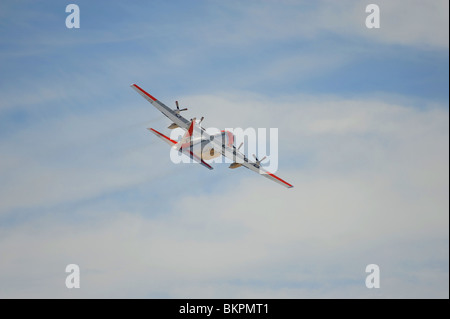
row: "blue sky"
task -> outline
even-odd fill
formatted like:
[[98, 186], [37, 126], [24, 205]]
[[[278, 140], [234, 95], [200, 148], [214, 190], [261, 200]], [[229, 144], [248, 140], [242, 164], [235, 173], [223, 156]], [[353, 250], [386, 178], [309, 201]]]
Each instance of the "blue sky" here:
[[[0, 297], [194, 297], [305, 298], [361, 297], [365, 298], [448, 297], [448, 128], [449, 92], [448, 1], [380, 1], [381, 29], [365, 28], [365, 2], [349, 1], [141, 1], [125, 2], [77, 1], [81, 12], [81, 29], [66, 29], [66, 4], [47, 1], [3, 1], [0, 5], [0, 221]], [[246, 170], [230, 170], [223, 164], [210, 171], [196, 165], [175, 165], [170, 162], [168, 148], [145, 129], [150, 126], [167, 133], [168, 120], [128, 86], [134, 82], [171, 107], [176, 99], [189, 108], [187, 116], [205, 116], [206, 127], [277, 127], [280, 133], [278, 174], [296, 186], [286, 190]], [[64, 267], [71, 262], [80, 265], [82, 289], [66, 290]], [[370, 290], [364, 286], [366, 264], [380, 265], [382, 289]]]

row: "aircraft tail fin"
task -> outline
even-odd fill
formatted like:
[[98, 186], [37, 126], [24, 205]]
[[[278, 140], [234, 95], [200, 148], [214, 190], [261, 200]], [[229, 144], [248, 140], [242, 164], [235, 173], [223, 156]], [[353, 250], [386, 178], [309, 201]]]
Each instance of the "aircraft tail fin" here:
[[191, 123], [188, 129], [184, 135], [178, 143], [177, 146], [178, 149], [188, 147], [190, 146], [190, 144], [194, 131], [194, 129], [196, 118], [191, 119]]

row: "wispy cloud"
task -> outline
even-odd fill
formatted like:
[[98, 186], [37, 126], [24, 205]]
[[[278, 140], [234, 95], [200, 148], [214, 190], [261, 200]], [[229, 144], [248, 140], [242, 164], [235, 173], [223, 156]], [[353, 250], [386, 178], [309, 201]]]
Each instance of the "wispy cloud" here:
[[[48, 290], [38, 289], [41, 296], [70, 296], [59, 284], [58, 265], [63, 270], [64, 263], [77, 262], [83, 268], [83, 288], [77, 296], [108, 296], [231, 297], [311, 297], [315, 296], [344, 297], [405, 297], [445, 296], [448, 275], [444, 268], [448, 255], [442, 254], [448, 234], [448, 150], [442, 145], [448, 145], [448, 111], [441, 107], [419, 109], [372, 100], [320, 99], [305, 96], [299, 106], [297, 95], [280, 102], [269, 97], [234, 93], [218, 97], [185, 97], [186, 101], [206, 111], [219, 127], [234, 120], [224, 114], [240, 110], [240, 121], [247, 122], [254, 113], [252, 105], [258, 108], [258, 121], [264, 125], [275, 122], [281, 128], [283, 165], [279, 169], [297, 186], [290, 192], [244, 171], [231, 173], [219, 167], [213, 173], [215, 183], [229, 185], [207, 195], [187, 192], [177, 193], [177, 200], [166, 204], [167, 214], [153, 216], [154, 203], [143, 194], [139, 201], [147, 204], [147, 215], [131, 211], [122, 202], [108, 214], [104, 203], [93, 210], [90, 205], [73, 210], [71, 214], [97, 215], [96, 222], [83, 230], [62, 220], [55, 221], [50, 209], [36, 229], [29, 233], [29, 228], [36, 223], [33, 219], [4, 234], [1, 244], [2, 255], [10, 256], [2, 263], [3, 283], [9, 287], [8, 296], [40, 296], [32, 289], [24, 288], [14, 280], [23, 269], [17, 263], [23, 252], [34, 251], [23, 264], [39, 263], [38, 273], [28, 275], [29, 279], [45, 278]], [[71, 118], [58, 124], [69, 129], [58, 141], [62, 144], [76, 127], [85, 127], [79, 141], [93, 136], [92, 145], [102, 145], [100, 152], [92, 152], [77, 170], [79, 158], [67, 157], [61, 167], [31, 167], [20, 171], [21, 163], [11, 169], [16, 187], [2, 192], [2, 203], [41, 206], [46, 203], [73, 202], [106, 194], [115, 188], [130, 188], [140, 193], [142, 182], [164, 166], [173, 166], [164, 152], [138, 151], [132, 156], [118, 152], [135, 138], [129, 134], [114, 145], [109, 143], [110, 134], [93, 132], [95, 120]], [[373, 295], [364, 286], [364, 266], [377, 261], [385, 272], [382, 295]], [[172, 180], [160, 179], [157, 184], [146, 183], [146, 192], [150, 193], [161, 187], [171, 189]], [[175, 178], [181, 189], [193, 184], [184, 179]], [[104, 123], [103, 129], [123, 115], [119, 112]], [[409, 275], [415, 277], [421, 288], [412, 290]], [[75, 147], [74, 152], [93, 151], [93, 147]], [[297, 163], [307, 152], [310, 160], [301, 165]], [[43, 180], [33, 183], [36, 172], [41, 172]], [[420, 265], [422, 258], [430, 260], [434, 265]], [[44, 153], [41, 162], [54, 162]], [[282, 269], [284, 273], [273, 277], [274, 269]], [[56, 129], [50, 125], [43, 139]], [[408, 265], [396, 274], [390, 271]], [[105, 156], [108, 151], [114, 152], [114, 156]], [[35, 141], [37, 149], [43, 143]], [[280, 115], [291, 114], [292, 119]]]
[[[448, 194], [449, 156], [448, 73], [442, 66], [448, 66], [448, 2], [380, 1], [381, 30], [365, 29], [365, 4], [356, 1], [320, 2], [277, 1], [253, 2], [139, 2], [105, 5], [80, 0], [82, 19], [80, 30], [66, 30], [64, 4], [0, 3], [1, 36], [0, 141], [0, 297], [336, 297], [448, 297]], [[175, 165], [170, 162], [168, 148], [144, 129], [151, 126], [167, 133], [168, 121], [128, 86], [134, 81], [170, 106], [176, 99], [189, 108], [186, 117], [205, 116], [205, 127], [279, 127], [279, 175], [296, 185], [289, 191], [245, 169], [229, 170], [226, 165], [215, 165], [213, 172], [193, 164]], [[364, 288], [365, 266], [371, 262], [381, 265], [382, 289], [375, 291]], [[80, 264], [82, 289], [70, 292], [64, 285], [66, 264]]]
[[208, 12], [214, 18], [208, 25], [200, 21], [192, 26], [195, 31], [203, 33], [205, 42], [211, 45], [253, 47], [257, 44], [266, 42], [307, 39], [313, 39], [325, 33], [335, 34], [345, 38], [351, 37], [383, 43], [413, 46], [428, 46], [436, 48], [448, 48], [448, 37], [449, 5], [447, 0], [436, 0], [425, 3], [419, 0], [411, 1], [377, 1], [381, 14], [381, 28], [377, 30], [370, 30], [366, 28], [365, 21], [368, 14], [365, 10], [368, 3], [353, 0], [349, 0], [337, 2], [324, 0], [312, 3], [308, 3], [300, 1], [266, 1], [262, 3], [258, 1], [230, 1], [223, 3]]

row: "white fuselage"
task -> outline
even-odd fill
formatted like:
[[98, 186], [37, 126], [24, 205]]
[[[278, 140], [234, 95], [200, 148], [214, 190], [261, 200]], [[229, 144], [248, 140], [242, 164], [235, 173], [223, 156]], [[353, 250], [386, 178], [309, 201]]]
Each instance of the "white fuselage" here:
[[[209, 160], [221, 156], [220, 150], [215, 149], [212, 144], [210, 140], [201, 138], [202, 137], [192, 138], [192, 150], [194, 154], [204, 160]], [[217, 139], [221, 139], [222, 143], [232, 147], [234, 142], [234, 137], [232, 133], [228, 131], [220, 131], [222, 132], [212, 135], [211, 134], [211, 138]]]

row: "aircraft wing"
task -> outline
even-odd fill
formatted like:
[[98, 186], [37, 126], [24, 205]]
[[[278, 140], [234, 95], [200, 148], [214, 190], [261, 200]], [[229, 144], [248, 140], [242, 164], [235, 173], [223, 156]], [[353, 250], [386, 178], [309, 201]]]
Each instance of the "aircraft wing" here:
[[[270, 173], [262, 167], [261, 167], [256, 163], [248, 160], [246, 156], [238, 151], [234, 145], [230, 147], [217, 139], [213, 139], [211, 142], [214, 144], [214, 148], [222, 153], [222, 155], [228, 158], [241, 164], [245, 167], [253, 171], [258, 173], [267, 178], [275, 182], [288, 188], [292, 188], [294, 186], [280, 178], [274, 174]], [[208, 137], [208, 135], [204, 132], [202, 133]]]
[[141, 88], [137, 85], [132, 83], [131, 87], [134, 89], [142, 96], [160, 111], [174, 123], [178, 125], [180, 127], [187, 130], [188, 129], [190, 125], [190, 121], [189, 121], [180, 115], [176, 113], [170, 108], [161, 102]]

